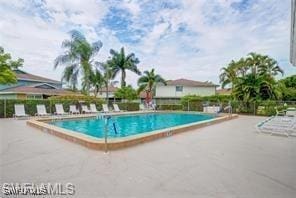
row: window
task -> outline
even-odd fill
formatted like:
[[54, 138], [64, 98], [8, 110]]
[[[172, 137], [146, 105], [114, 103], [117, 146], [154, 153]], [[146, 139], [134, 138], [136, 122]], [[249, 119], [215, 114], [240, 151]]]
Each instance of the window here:
[[35, 95], [29, 94], [31, 95], [27, 95], [27, 99], [42, 99], [42, 95]]
[[176, 92], [183, 92], [183, 86], [176, 86]]

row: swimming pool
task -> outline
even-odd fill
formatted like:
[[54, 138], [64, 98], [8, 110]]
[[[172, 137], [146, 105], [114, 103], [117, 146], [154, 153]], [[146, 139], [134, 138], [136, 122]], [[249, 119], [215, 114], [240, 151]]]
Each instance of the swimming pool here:
[[[118, 138], [141, 134], [142, 134], [158, 130], [198, 122], [212, 119], [215, 117], [212, 115], [192, 113], [146, 113], [144, 114], [120, 115], [115, 115], [111, 117], [108, 122], [108, 138]], [[93, 117], [93, 118], [74, 120], [65, 120], [53, 121], [49, 123], [52, 125], [73, 131], [94, 137], [99, 138], [104, 138], [104, 119]]]

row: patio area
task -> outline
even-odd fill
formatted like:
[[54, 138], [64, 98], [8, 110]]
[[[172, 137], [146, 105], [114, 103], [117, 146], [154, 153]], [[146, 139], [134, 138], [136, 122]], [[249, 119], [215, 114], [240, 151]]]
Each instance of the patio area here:
[[292, 198], [296, 195], [296, 138], [291, 138], [255, 133], [255, 124], [266, 118], [262, 117], [239, 116], [239, 118], [155, 141], [121, 150], [115, 151], [105, 154], [101, 151], [91, 150], [52, 135], [41, 132], [37, 129], [27, 126], [24, 120], [0, 119], [0, 184], [7, 182], [23, 182], [44, 183], [53, 182], [65, 183], [69, 182], [75, 185], [75, 195], [70, 197], [196, 197], [259, 197], [270, 197]]

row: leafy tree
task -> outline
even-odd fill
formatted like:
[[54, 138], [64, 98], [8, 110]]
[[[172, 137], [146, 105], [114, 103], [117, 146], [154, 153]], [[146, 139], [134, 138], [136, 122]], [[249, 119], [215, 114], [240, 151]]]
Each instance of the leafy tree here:
[[111, 59], [106, 62], [110, 65], [111, 69], [112, 67], [114, 77], [119, 73], [121, 73], [121, 88], [122, 88], [127, 85], [126, 84], [125, 80], [126, 76], [126, 70], [128, 70], [135, 73], [139, 75], [141, 75], [141, 73], [139, 69], [137, 68], [137, 64], [140, 62], [138, 58], [136, 58], [134, 53], [131, 53], [127, 55], [126, 56], [124, 48], [122, 47], [120, 51], [121, 52], [118, 52], [112, 49], [110, 50], [111, 58]]
[[95, 68], [97, 69], [91, 70], [90, 81], [90, 83], [94, 90], [94, 96], [96, 97], [100, 89], [104, 86], [105, 82], [104, 76], [99, 69]]
[[82, 88], [88, 95], [91, 85], [90, 77], [93, 66], [92, 64], [94, 56], [97, 54], [102, 46], [102, 41], [97, 41], [93, 43], [89, 43], [86, 39], [83, 34], [76, 30], [73, 30], [70, 32], [71, 38], [70, 40], [64, 40], [61, 47], [65, 49], [64, 53], [56, 58], [54, 66], [55, 68], [59, 65], [65, 65], [65, 67], [62, 79], [69, 83], [74, 91], [77, 87], [79, 74], [83, 75], [82, 76]]
[[222, 67], [222, 72], [220, 76], [220, 81], [222, 84], [222, 88], [228, 85], [232, 87], [234, 97], [237, 99], [247, 101], [263, 99], [263, 100], [270, 99], [279, 99], [281, 96], [280, 87], [276, 81], [274, 77], [279, 74], [283, 74], [283, 70], [279, 66], [275, 60], [265, 55], [262, 55], [252, 52], [246, 58], [242, 58], [238, 61], [233, 60], [229, 63], [227, 67]]
[[283, 100], [288, 101], [296, 101], [296, 75], [292, 75], [292, 76], [287, 77], [283, 79], [279, 80], [279, 83], [282, 93]]
[[144, 76], [141, 76], [138, 80], [138, 84], [139, 88], [138, 89], [138, 93], [145, 91], [146, 93], [146, 97], [147, 101], [146, 101], [148, 104], [150, 97], [151, 99], [153, 94], [152, 92], [154, 91], [157, 84], [162, 84], [166, 85], [166, 82], [160, 75], [156, 74], [154, 69], [150, 70], [152, 71], [144, 71]]
[[0, 46], [0, 84], [13, 84], [17, 82], [17, 79], [15, 74], [13, 70], [16, 69], [17, 69], [23, 65], [23, 59], [18, 58], [17, 60], [13, 60], [12, 61], [11, 56], [9, 53], [5, 53], [4, 48]]
[[96, 66], [100, 68], [101, 73], [102, 77], [102, 83], [106, 89], [106, 100], [108, 104], [109, 102], [109, 86], [113, 86], [113, 85], [117, 84], [117, 81], [114, 81], [114, 77], [115, 77], [111, 66], [107, 63], [102, 63], [96, 62]]
[[117, 90], [115, 93], [115, 97], [118, 98], [125, 99], [129, 101], [131, 101], [137, 99], [138, 95], [137, 96], [137, 91], [134, 89], [133, 89], [131, 85], [127, 85], [129, 86], [126, 86]]

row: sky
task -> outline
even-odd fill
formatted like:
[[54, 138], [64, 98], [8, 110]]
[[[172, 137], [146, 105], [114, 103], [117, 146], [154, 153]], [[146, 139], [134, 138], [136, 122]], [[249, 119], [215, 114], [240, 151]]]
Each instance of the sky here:
[[[90, 42], [103, 41], [103, 47], [94, 60], [102, 62], [108, 59], [110, 48], [119, 50], [123, 45], [128, 53], [133, 52], [140, 60], [139, 69], [143, 71], [155, 68], [156, 72], [166, 79], [174, 79], [183, 78], [201, 81], [211, 81], [218, 84], [220, 69], [225, 66], [232, 60], [245, 56], [250, 52], [266, 54], [275, 59], [284, 70], [286, 76], [296, 73], [296, 68], [291, 66], [289, 62], [290, 22], [290, 14], [291, 4], [290, 0], [159, 0], [26, 0], [0, 0], [0, 45], [15, 58], [19, 57], [25, 60], [23, 69], [27, 72], [58, 80], [62, 77], [63, 66], [53, 69], [54, 58], [63, 53], [61, 46], [62, 41], [69, 38], [69, 31], [75, 29], [81, 31]], [[138, 76], [128, 71], [127, 78], [127, 83], [135, 86]]]

